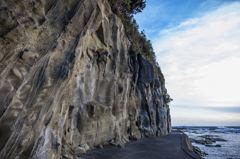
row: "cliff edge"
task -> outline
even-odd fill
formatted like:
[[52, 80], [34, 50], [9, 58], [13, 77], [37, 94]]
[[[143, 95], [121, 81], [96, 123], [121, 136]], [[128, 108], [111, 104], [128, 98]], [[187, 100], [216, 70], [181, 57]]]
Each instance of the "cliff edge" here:
[[109, 144], [117, 146], [122, 146], [130, 140], [137, 140], [146, 136], [156, 136], [165, 135], [171, 131], [171, 123], [169, 106], [163, 98], [167, 93], [165, 86], [154, 75], [153, 65], [139, 54], [130, 57], [128, 50], [131, 45], [124, 31], [124, 27], [121, 21], [112, 11], [107, 0], [24, 0], [20, 1], [8, 0], [1, 0], [0, 5], [0, 113], [0, 158], [14, 158], [18, 159], [27, 158], [74, 158], [78, 155], [93, 147], [101, 147]]

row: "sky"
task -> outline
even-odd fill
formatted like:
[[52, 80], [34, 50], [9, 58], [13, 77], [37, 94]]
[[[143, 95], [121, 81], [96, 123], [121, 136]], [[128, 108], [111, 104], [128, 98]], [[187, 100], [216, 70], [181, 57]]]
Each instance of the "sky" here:
[[157, 60], [165, 77], [166, 85], [169, 94], [175, 100], [170, 103], [170, 107], [173, 126], [240, 126], [240, 32], [240, 0], [151, 0], [147, 0], [146, 7], [142, 13], [138, 13], [135, 17], [139, 26], [139, 30], [144, 30], [147, 37], [152, 42], [154, 50], [156, 54]]

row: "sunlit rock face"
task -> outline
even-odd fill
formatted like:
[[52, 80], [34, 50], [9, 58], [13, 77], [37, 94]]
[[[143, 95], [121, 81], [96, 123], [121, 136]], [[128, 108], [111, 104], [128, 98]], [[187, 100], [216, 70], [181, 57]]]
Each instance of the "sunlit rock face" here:
[[136, 140], [148, 136], [155, 136], [166, 135], [171, 129], [169, 107], [163, 99], [163, 95], [167, 90], [154, 75], [153, 67], [150, 62], [144, 59], [140, 55], [130, 58], [128, 50], [131, 45], [125, 33], [121, 20], [112, 12], [107, 0], [24, 0], [20, 1], [10, 0], [1, 0], [0, 5], [0, 113], [0, 154], [1, 158], [72, 158], [77, 158], [77, 155], [93, 147], [101, 147], [109, 144], [117, 146], [122, 146], [131, 139]]

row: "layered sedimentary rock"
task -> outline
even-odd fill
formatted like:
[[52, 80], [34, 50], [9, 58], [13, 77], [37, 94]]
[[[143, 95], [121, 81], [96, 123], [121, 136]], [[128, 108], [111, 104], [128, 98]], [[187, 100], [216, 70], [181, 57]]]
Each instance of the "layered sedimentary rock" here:
[[122, 146], [131, 139], [135, 140], [148, 136], [166, 135], [171, 129], [169, 107], [164, 100], [163, 95], [167, 93], [164, 84], [159, 82], [158, 78], [154, 77], [154, 70], [152, 64], [138, 55], [130, 58], [128, 50], [131, 45], [124, 31], [124, 27], [120, 19], [112, 12], [107, 0], [24, 0], [20, 1], [10, 0], [1, 0], [0, 5], [0, 107], [0, 158], [73, 158], [91, 148], [104, 146], [109, 144], [118, 146]]

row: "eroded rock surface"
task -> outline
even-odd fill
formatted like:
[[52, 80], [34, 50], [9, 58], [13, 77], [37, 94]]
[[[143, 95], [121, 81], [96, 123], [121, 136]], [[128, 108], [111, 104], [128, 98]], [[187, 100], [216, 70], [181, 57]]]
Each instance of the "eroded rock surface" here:
[[153, 136], [166, 135], [171, 129], [171, 124], [169, 108], [162, 97], [168, 92], [154, 75], [153, 65], [139, 55], [130, 58], [128, 51], [130, 43], [125, 34], [121, 20], [112, 12], [107, 0], [25, 0], [21, 1], [7, 0], [1, 0], [0, 5], [0, 122], [0, 158], [73, 158], [91, 148], [104, 146], [110, 144], [117, 146], [122, 146], [131, 139], [137, 140], [146, 136]]

